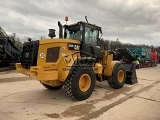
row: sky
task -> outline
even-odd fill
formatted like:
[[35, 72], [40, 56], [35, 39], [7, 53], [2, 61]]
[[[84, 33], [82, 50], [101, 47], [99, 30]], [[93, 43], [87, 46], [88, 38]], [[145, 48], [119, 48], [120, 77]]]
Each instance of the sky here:
[[58, 26], [57, 24], [59, 20], [63, 25], [66, 23], [64, 18], [68, 15], [69, 20], [67, 24], [71, 24], [80, 21], [85, 21], [85, 16], [87, 16], [89, 23], [95, 24], [98, 26], [102, 27], [103, 34], [102, 38], [115, 41], [118, 38], [120, 42], [124, 43], [139, 44], [144, 44], [149, 45], [160, 46], [160, 0], [1, 0], [0, 5], [0, 25], [6, 32], [6, 33], [10, 35], [14, 33], [22, 39], [25, 37], [37, 38], [41, 36], [48, 37], [48, 29], [52, 28], [56, 29], [56, 37], [58, 37]]

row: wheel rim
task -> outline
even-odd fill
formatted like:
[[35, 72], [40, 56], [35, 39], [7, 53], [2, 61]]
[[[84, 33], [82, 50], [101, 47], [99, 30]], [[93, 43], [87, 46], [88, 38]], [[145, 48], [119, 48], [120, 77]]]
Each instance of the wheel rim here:
[[124, 72], [125, 71], [121, 70], [118, 72], [118, 80], [119, 82], [123, 82], [124, 78]]
[[91, 83], [91, 78], [88, 74], [84, 74], [80, 77], [79, 82], [79, 88], [82, 92], [86, 92], [90, 87]]

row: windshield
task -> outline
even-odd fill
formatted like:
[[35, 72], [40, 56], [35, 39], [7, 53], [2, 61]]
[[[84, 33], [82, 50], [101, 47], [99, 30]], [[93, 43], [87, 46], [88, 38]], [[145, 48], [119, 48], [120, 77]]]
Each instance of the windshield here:
[[96, 45], [97, 45], [98, 31], [97, 29], [89, 28], [90, 27], [85, 27], [85, 44]]
[[65, 35], [66, 33], [65, 38], [80, 40], [81, 42], [82, 38], [82, 32], [80, 30], [80, 26], [69, 26], [71, 27], [67, 27], [65, 30]]

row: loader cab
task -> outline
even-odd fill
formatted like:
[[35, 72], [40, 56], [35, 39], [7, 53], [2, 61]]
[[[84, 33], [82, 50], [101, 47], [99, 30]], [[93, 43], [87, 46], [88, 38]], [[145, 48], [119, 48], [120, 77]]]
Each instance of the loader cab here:
[[102, 34], [101, 27], [99, 27], [95, 25], [88, 23], [80, 21], [81, 22], [79, 22], [75, 24], [69, 25], [65, 25], [64, 28], [64, 38], [68, 39], [79, 40], [81, 44], [80, 47], [82, 49], [80, 49], [83, 56], [86, 54], [87, 56], [98, 57], [100, 58], [101, 56], [101, 49], [99, 45], [99, 43], [98, 45], [100, 39], [99, 38], [100, 34]]

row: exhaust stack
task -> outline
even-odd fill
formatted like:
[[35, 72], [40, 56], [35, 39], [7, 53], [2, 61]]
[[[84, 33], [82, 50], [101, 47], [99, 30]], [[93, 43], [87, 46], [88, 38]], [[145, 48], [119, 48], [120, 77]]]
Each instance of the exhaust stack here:
[[61, 21], [58, 21], [59, 31], [59, 38], [63, 38], [63, 27], [61, 23], [59, 22]]

